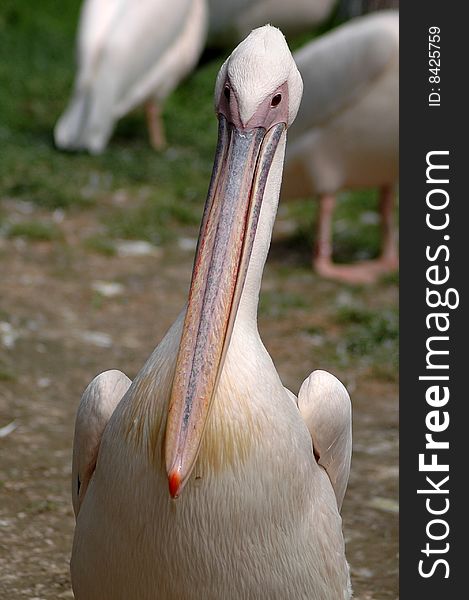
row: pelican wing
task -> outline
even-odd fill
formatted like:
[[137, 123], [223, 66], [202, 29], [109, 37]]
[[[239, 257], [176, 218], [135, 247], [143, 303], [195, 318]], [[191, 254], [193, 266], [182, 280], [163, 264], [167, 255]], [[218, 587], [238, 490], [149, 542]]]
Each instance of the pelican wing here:
[[374, 14], [352, 20], [333, 31], [306, 45], [295, 53], [294, 57], [303, 79], [304, 87], [303, 101], [295, 122], [291, 128], [291, 135], [299, 134], [310, 128], [318, 127], [351, 104], [384, 72], [398, 54], [399, 45], [398, 30], [398, 11], [384, 11], [379, 14]]
[[102, 373], [93, 379], [84, 392], [80, 402], [76, 417], [73, 450], [72, 475], [72, 500], [76, 518], [95, 468], [102, 436], [106, 426], [115, 408], [127, 391], [131, 384], [131, 380], [123, 373], [117, 370], [112, 370]]
[[326, 371], [316, 370], [303, 382], [298, 397], [298, 408], [311, 434], [314, 451], [320, 465], [326, 470], [333, 487], [340, 511], [347, 486], [350, 470], [352, 443], [351, 403], [349, 395], [346, 389], [339, 380]]

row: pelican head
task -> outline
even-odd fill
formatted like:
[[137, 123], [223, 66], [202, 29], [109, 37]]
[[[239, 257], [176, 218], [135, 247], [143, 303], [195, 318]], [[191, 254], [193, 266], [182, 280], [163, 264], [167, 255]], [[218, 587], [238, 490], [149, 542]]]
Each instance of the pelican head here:
[[165, 457], [171, 497], [175, 498], [180, 494], [194, 467], [200, 448], [206, 424], [228, 347], [251, 255], [262, 202], [272, 201], [265, 192], [267, 180], [279, 142], [296, 116], [302, 95], [302, 80], [283, 35], [278, 29], [267, 25], [253, 31], [233, 52], [220, 69], [215, 88], [215, 106], [219, 121], [217, 149], [197, 247], [187, 308], [170, 399], [166, 426]]

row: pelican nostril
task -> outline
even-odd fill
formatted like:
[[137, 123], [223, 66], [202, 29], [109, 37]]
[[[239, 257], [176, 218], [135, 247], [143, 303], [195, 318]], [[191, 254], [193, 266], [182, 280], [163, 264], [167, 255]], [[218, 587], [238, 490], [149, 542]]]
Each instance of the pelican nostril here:
[[274, 107], [278, 106], [280, 104], [282, 97], [282, 95], [281, 94], [277, 94], [272, 98], [271, 102], [271, 106]]

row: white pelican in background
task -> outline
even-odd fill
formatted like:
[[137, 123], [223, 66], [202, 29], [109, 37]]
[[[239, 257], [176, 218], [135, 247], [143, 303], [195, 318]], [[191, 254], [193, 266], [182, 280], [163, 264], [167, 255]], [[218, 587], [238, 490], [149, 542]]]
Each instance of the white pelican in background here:
[[330, 14], [337, 0], [212, 0], [208, 0], [210, 12], [209, 29], [210, 35], [216, 39], [222, 39], [226, 44], [226, 39], [242, 39], [254, 28], [268, 22], [280, 28], [287, 34], [293, 34], [311, 29], [323, 22]]
[[258, 297], [279, 196], [287, 128], [293, 121], [301, 99], [302, 81], [283, 36], [276, 28], [266, 26], [256, 30], [232, 53], [220, 70], [215, 89], [215, 104], [219, 119], [219, 139], [200, 235], [187, 305], [132, 383], [118, 370], [98, 375], [85, 392], [78, 411], [74, 444], [73, 491], [77, 520], [70, 568], [76, 600], [194, 600], [285, 599], [334, 600], [350, 598], [350, 585], [339, 512], [349, 475], [351, 446], [351, 408], [347, 391], [335, 377], [323, 371], [314, 371], [300, 389], [298, 399], [283, 386], [259, 335], [257, 325]]
[[85, 0], [81, 13], [77, 39], [77, 52], [78, 70], [70, 103], [56, 125], [54, 135], [57, 148], [73, 150], [86, 150], [92, 153], [101, 153], [107, 144], [117, 120], [139, 105], [146, 103], [147, 117], [151, 143], [157, 149], [161, 149], [166, 145], [161, 115], [161, 103], [177, 85], [194, 67], [203, 49], [207, 26], [207, 13], [206, 0], [139, 0], [135, 2], [128, 0]]
[[[321, 275], [351, 282], [370, 281], [383, 272], [395, 270], [399, 266], [393, 224], [393, 208], [395, 188], [398, 178], [398, 76], [399, 46], [398, 13], [394, 11], [384, 11], [355, 19], [305, 46], [293, 55], [304, 80], [304, 96], [297, 118], [290, 132], [282, 194], [286, 197], [304, 197], [318, 194], [320, 202], [316, 247], [313, 262], [316, 269]], [[380, 207], [383, 240], [380, 260], [351, 266], [334, 265], [332, 261], [331, 226], [336, 194], [343, 188], [380, 186]]]
[[374, 11], [386, 9], [399, 9], [399, 0], [339, 0], [339, 12], [344, 18], [348, 19]]

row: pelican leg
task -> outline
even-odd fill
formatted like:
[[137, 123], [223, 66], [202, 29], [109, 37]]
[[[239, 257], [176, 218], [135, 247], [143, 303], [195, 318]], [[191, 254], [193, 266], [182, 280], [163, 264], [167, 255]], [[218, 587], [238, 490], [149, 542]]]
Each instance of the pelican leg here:
[[145, 106], [150, 142], [153, 148], [158, 151], [164, 150], [167, 144], [164, 129], [164, 127], [161, 115], [161, 108], [157, 102], [153, 99], [151, 99], [146, 102]]
[[321, 275], [328, 277], [330, 272], [334, 270], [334, 266], [332, 260], [332, 220], [335, 207], [335, 195], [322, 195], [319, 200], [319, 209], [317, 229], [317, 234], [314, 251], [313, 260], [313, 268]]
[[386, 185], [381, 188], [380, 203], [380, 209], [382, 236], [382, 247], [380, 259], [381, 267], [381, 272], [391, 272], [396, 270], [399, 264], [393, 214], [395, 193], [394, 186], [390, 185]]
[[318, 218], [317, 235], [313, 258], [313, 268], [322, 277], [338, 281], [349, 283], [367, 283], [373, 281], [375, 277], [365, 265], [336, 265], [333, 261], [332, 229], [333, 217], [335, 206], [335, 195], [322, 195], [319, 200], [319, 211]]
[[332, 242], [331, 238], [332, 224], [332, 218], [335, 202], [334, 196], [323, 196], [320, 200], [320, 205], [318, 221], [318, 230], [313, 265], [317, 273], [323, 277], [346, 283], [355, 284], [372, 283], [378, 279], [381, 275], [395, 271], [398, 267], [398, 260], [393, 219], [394, 197], [394, 190], [392, 185], [386, 185], [381, 189], [380, 200], [380, 206], [382, 241], [381, 256], [375, 260], [365, 261], [350, 265], [337, 265], [332, 262]]

